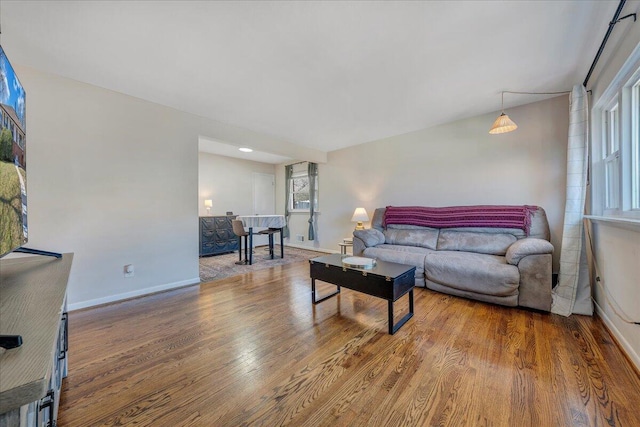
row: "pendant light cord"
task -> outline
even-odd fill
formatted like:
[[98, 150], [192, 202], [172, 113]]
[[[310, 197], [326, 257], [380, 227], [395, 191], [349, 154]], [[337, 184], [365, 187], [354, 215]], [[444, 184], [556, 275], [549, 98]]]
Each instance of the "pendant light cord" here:
[[511, 91], [505, 90], [507, 91], [501, 91], [501, 110], [503, 115], [504, 113], [504, 93], [514, 94], [535, 95], [555, 95], [570, 94], [571, 92], [572, 91], [567, 91], [545, 92], [533, 92], [515, 91]]

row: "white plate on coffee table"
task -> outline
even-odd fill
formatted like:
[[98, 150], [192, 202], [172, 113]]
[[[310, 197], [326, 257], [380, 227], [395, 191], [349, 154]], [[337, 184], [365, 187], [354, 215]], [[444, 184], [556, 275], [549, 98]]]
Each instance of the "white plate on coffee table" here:
[[352, 268], [366, 269], [370, 269], [376, 266], [376, 260], [371, 258], [359, 257], [355, 256], [351, 256], [342, 259], [343, 265]]

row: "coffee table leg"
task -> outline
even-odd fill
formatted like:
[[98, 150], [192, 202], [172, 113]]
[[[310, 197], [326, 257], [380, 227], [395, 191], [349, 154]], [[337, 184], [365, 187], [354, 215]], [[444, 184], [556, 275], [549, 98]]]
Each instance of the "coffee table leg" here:
[[316, 300], [316, 293], [315, 278], [312, 278], [312, 303], [315, 304], [319, 303], [336, 295], [340, 293], [341, 289], [340, 290], [340, 286], [336, 285], [337, 287], [337, 291], [321, 298], [318, 300]]
[[394, 323], [393, 324], [394, 318], [393, 302], [392, 300], [388, 300], [388, 322], [389, 334], [393, 335], [396, 331]]
[[413, 317], [414, 312], [413, 289], [409, 290], [409, 312], [401, 319], [395, 324], [393, 322], [394, 315], [393, 314], [393, 301], [388, 300], [388, 316], [389, 334], [393, 335], [396, 331], [400, 329], [409, 319]]

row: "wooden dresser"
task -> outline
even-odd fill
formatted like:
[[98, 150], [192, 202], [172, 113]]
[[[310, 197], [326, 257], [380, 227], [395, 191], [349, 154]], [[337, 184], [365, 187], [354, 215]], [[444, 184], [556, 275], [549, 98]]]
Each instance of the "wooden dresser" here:
[[66, 291], [73, 255], [69, 253], [59, 259], [41, 256], [33, 256], [0, 260], [0, 335], [22, 335], [23, 343], [20, 347], [3, 351], [0, 355], [0, 426], [55, 426], [62, 379], [67, 375], [67, 330]]
[[236, 218], [235, 216], [205, 216], [199, 218], [200, 243], [199, 248], [199, 255], [204, 256], [221, 254], [231, 252], [238, 250], [238, 238], [234, 233], [232, 227], [232, 220]]

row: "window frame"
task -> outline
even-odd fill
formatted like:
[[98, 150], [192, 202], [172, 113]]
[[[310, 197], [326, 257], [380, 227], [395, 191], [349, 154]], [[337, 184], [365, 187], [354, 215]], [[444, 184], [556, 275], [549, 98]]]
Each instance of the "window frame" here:
[[[289, 212], [294, 213], [309, 213], [311, 209], [307, 208], [294, 208], [294, 190], [293, 192], [294, 180], [297, 178], [305, 178], [310, 179], [308, 172], [308, 163], [305, 161], [303, 170], [301, 166], [296, 172], [294, 164], [294, 170], [291, 176], [291, 180], [289, 186], [287, 190], [289, 193]], [[315, 207], [314, 212], [318, 214], [319, 208], [319, 181], [316, 176], [316, 180]]]
[[[294, 186], [295, 188], [294, 182], [298, 179], [306, 178], [308, 182], [309, 178], [308, 173], [299, 172], [297, 173], [293, 173], [291, 177], [290, 186], [288, 190], [290, 194], [289, 201], [290, 204], [289, 209], [290, 212], [309, 212], [310, 208], [295, 208], [295, 195], [299, 193], [294, 191]], [[307, 192], [309, 192], [308, 187], [307, 188]]]
[[[591, 208], [592, 214], [615, 218], [640, 219], [640, 45], [633, 53], [594, 106], [591, 116], [593, 120], [591, 148], [591, 191], [592, 199]], [[617, 112], [617, 123], [611, 126], [611, 112]], [[611, 203], [614, 196], [616, 203]], [[613, 176], [616, 182], [610, 181]], [[615, 146], [617, 141], [617, 151]]]
[[640, 216], [640, 76], [636, 76], [636, 82], [632, 86], [632, 107], [631, 111], [632, 127], [630, 154], [630, 161], [631, 181], [630, 186], [631, 190], [630, 207], [632, 212], [638, 211]]
[[604, 170], [604, 214], [614, 215], [620, 212], [621, 187], [620, 148], [621, 121], [620, 112], [620, 103], [617, 96], [609, 102], [608, 106], [602, 113], [602, 158]]

